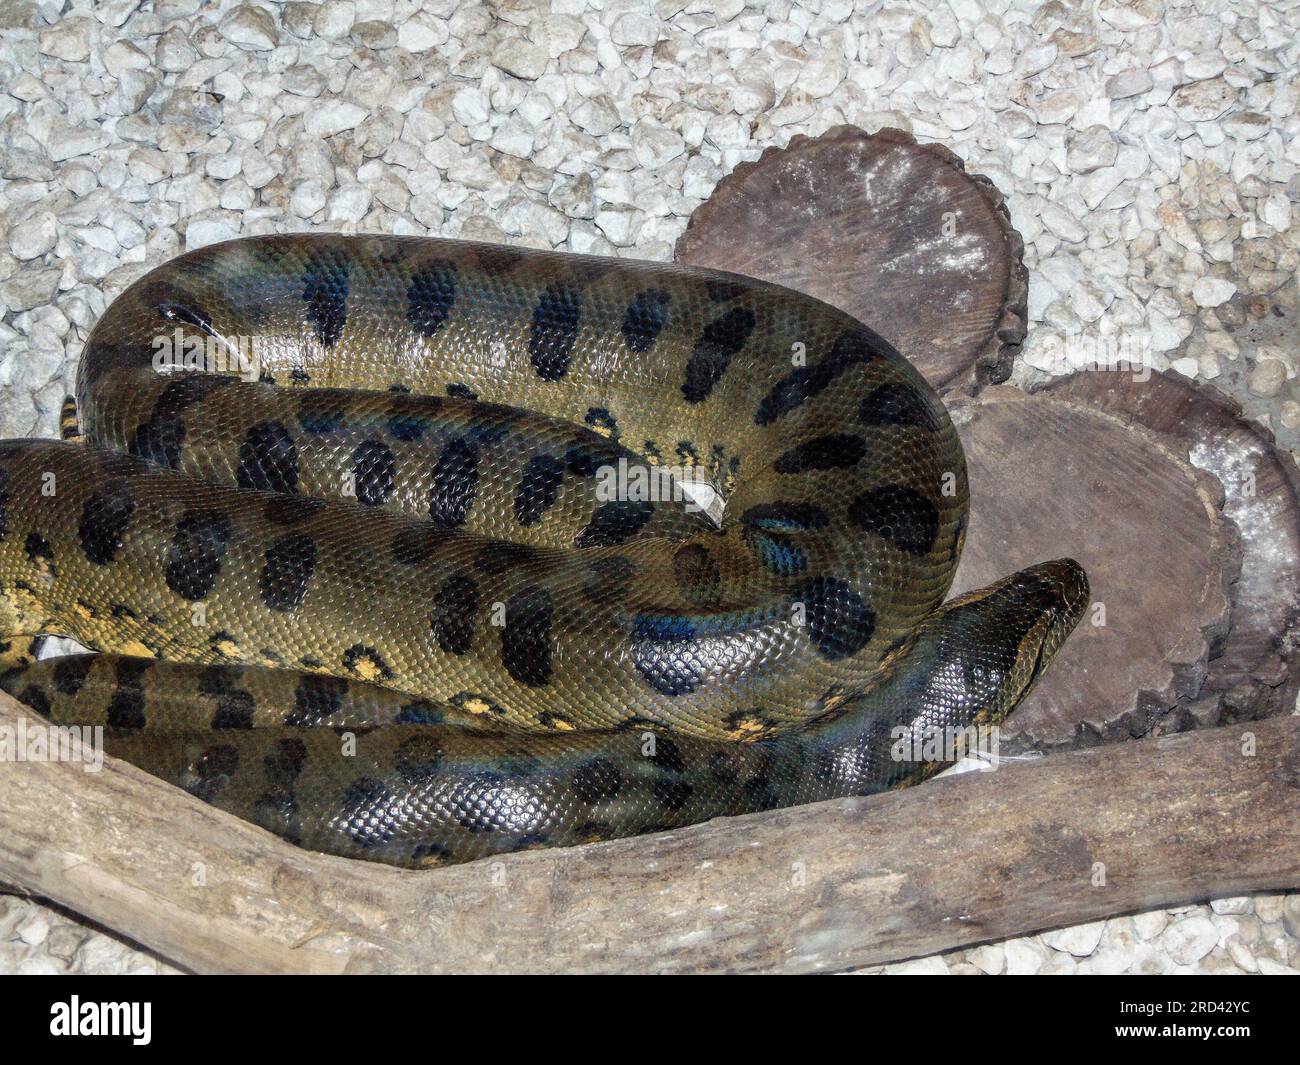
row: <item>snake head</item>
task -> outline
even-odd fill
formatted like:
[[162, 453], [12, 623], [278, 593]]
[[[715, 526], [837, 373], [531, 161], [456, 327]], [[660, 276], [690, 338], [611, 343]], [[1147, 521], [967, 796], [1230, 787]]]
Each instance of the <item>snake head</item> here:
[[1013, 654], [1007, 694], [1015, 693], [1007, 711], [1023, 698], [1040, 677], [1082, 617], [1090, 602], [1089, 582], [1082, 566], [1073, 559], [1066, 558], [1041, 563], [1017, 572], [986, 591], [982, 604], [987, 617], [1000, 627], [1014, 645], [1007, 648]]

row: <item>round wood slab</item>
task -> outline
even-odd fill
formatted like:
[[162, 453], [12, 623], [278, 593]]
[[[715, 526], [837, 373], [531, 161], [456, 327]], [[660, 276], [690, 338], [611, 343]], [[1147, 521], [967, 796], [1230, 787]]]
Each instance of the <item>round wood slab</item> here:
[[871, 134], [852, 126], [840, 126], [814, 139], [796, 135], [785, 149], [768, 148], [757, 161], [738, 165], [693, 215], [675, 250], [679, 262], [735, 272], [775, 282], [823, 299], [862, 320], [898, 347], [939, 391], [973, 392], [982, 384], [1006, 379], [1013, 355], [1026, 334], [1027, 274], [1022, 261], [1023, 241], [1011, 225], [1002, 196], [986, 178], [966, 173], [960, 159], [938, 144], [918, 144], [909, 133], [890, 128]]
[[1040, 561], [1065, 556], [1076, 558], [1088, 571], [1094, 603], [1040, 683], [1003, 727], [1008, 750], [1062, 748], [1163, 731], [1168, 713], [1201, 690], [1211, 649], [1227, 629], [1229, 602], [1225, 589], [1239, 566], [1234, 528], [1222, 519], [1218, 483], [1148, 431], [1076, 402], [1001, 386], [984, 389], [979, 398], [950, 405], [967, 454], [972, 498], [969, 532], [952, 594], [986, 585], [1015, 570]]
[[1292, 661], [1300, 641], [1300, 471], [1292, 457], [1276, 446], [1269, 430], [1243, 418], [1240, 406], [1222, 393], [1172, 373], [1153, 373], [1145, 383], [1121, 373], [1080, 373], [1050, 384], [1044, 391], [1056, 397], [1087, 403], [1158, 434], [1163, 442], [1218, 478], [1225, 496], [1224, 514], [1241, 530], [1241, 576], [1229, 591], [1232, 603], [1230, 631], [1210, 665], [1205, 688], [1222, 699], [1202, 705], [1197, 716], [1205, 724], [1293, 712], [1300, 687], [1300, 666]]

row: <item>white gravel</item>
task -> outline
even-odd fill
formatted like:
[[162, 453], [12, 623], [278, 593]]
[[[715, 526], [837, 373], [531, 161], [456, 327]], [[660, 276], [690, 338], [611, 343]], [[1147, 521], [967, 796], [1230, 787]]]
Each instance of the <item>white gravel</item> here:
[[[510, 4], [399, 0], [205, 4], [197, 0], [0, 0], [0, 436], [53, 435], [84, 337], [110, 298], [146, 268], [186, 249], [241, 234], [314, 228], [466, 237], [667, 260], [692, 211], [735, 165], [798, 133], [817, 134], [835, 125], [898, 126], [947, 145], [1006, 192], [1031, 273], [1031, 334], [1012, 377], [1023, 384], [1070, 371], [1073, 351], [1096, 352], [1094, 341], [1135, 340], [1153, 365], [1216, 381], [1292, 448], [1300, 447], [1300, 345], [1295, 344], [1300, 184], [1299, 7], [1239, 0], [1062, 5], [1003, 0], [929, 0], [887, 7], [834, 0], [693, 3], [682, 0], [511, 0]], [[1297, 901], [1271, 897], [1111, 921], [906, 965], [959, 972], [1267, 971], [1296, 966]], [[0, 970], [134, 971], [154, 964], [12, 898], [0, 901]]]

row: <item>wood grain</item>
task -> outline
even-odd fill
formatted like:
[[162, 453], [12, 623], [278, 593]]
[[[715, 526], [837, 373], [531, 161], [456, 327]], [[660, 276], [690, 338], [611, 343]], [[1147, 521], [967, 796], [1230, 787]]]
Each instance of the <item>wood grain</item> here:
[[1204, 682], [1210, 657], [1228, 627], [1229, 600], [1226, 591], [1241, 565], [1235, 530], [1222, 519], [1220, 485], [1152, 434], [1095, 409], [1044, 395], [1030, 395], [1000, 385], [965, 403], [950, 404], [967, 457], [971, 489], [970, 529], [953, 588], [954, 594], [986, 585], [1015, 569], [1064, 555], [1077, 559], [1089, 573], [1094, 612], [1084, 617], [1034, 692], [1017, 709], [1003, 730], [1013, 749], [1051, 749], [1144, 735], [1155, 728], [1181, 700], [1196, 698]]
[[1224, 513], [1240, 531], [1241, 554], [1240, 577], [1230, 587], [1231, 610], [1229, 631], [1209, 664], [1204, 692], [1186, 707], [1184, 725], [1214, 724], [1221, 720], [1247, 720], [1294, 710], [1300, 687], [1300, 667], [1293, 661], [1300, 643], [1300, 470], [1291, 455], [1276, 446], [1271, 431], [1243, 417], [1240, 405], [1219, 391], [1171, 372], [1151, 374], [1148, 381], [1136, 380], [1132, 374], [1084, 372], [1053, 382], [1042, 391], [1052, 396], [1092, 405], [1128, 423], [1150, 431], [1196, 467], [1214, 474], [1224, 495]]
[[940, 392], [971, 392], [984, 383], [1006, 379], [1014, 353], [1026, 334], [1027, 274], [1022, 260], [1023, 242], [1012, 226], [1001, 194], [987, 179], [966, 172], [960, 158], [939, 144], [918, 144], [908, 132], [887, 128], [871, 134], [855, 126], [839, 126], [814, 139], [796, 135], [785, 148], [768, 148], [758, 160], [737, 166], [694, 213], [675, 250], [679, 262], [735, 272], [779, 283], [824, 300], [859, 318], [897, 346]]

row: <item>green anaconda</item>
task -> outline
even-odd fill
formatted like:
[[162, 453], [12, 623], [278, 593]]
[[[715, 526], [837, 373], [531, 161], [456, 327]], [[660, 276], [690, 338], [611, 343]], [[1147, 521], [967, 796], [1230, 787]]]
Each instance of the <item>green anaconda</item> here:
[[[898, 738], [1001, 721], [1034, 682], [1086, 608], [1087, 578], [1070, 559], [1041, 564], [942, 606], [964, 539], [968, 495], [964, 459], [950, 416], [916, 371], [877, 333], [821, 301], [749, 278], [674, 266], [425, 239], [296, 235], [235, 240], [189, 253], [147, 274], [112, 303], [89, 336], [78, 371], [76, 440], [0, 442], [0, 632], [7, 634], [0, 685], [59, 724], [103, 725], [107, 750], [299, 845], [349, 856], [415, 866], [663, 830], [721, 816], [870, 792], [923, 780], [943, 763], [898, 755]], [[41, 634], [69, 635], [96, 653], [32, 661]]]

